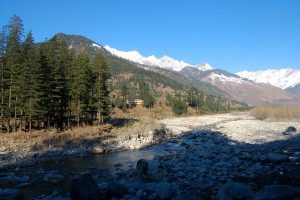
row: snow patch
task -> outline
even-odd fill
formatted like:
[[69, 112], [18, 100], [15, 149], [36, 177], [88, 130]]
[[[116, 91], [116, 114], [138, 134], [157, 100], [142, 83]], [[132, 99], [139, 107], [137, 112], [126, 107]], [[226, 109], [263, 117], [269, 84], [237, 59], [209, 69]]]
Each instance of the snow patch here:
[[103, 48], [101, 46], [95, 43], [93, 43], [92, 46], [100, 49]]
[[135, 51], [121, 51], [111, 47], [105, 44], [104, 48], [114, 55], [140, 64], [146, 65], [155, 66], [163, 68], [170, 69], [177, 71], [179, 71], [185, 67], [188, 66], [193, 66], [181, 60], [176, 60], [168, 56], [163, 56], [160, 58], [155, 57], [157, 56], [151, 55], [147, 57], [142, 56], [139, 52]]
[[202, 63], [204, 64], [199, 64], [195, 66], [195, 67], [201, 71], [204, 71], [213, 70], [213, 68], [210, 64], [206, 63]]
[[210, 80], [211, 78], [211, 83], [214, 84], [215, 84], [217, 80], [219, 81], [223, 84], [225, 84], [229, 82], [232, 83], [239, 84], [248, 83], [246, 84], [251, 84], [250, 82], [243, 79], [244, 78], [239, 78], [231, 76], [225, 76], [224, 74], [220, 74], [212, 73], [209, 75]]
[[253, 81], [261, 83], [267, 83], [280, 88], [285, 89], [289, 87], [292, 87], [300, 83], [300, 70], [293, 69], [289, 68], [281, 68], [283, 69], [278, 69], [270, 70], [272, 69], [266, 70], [255, 71], [253, 72], [247, 71], [243, 71], [236, 73], [238, 75], [244, 78], [246, 78]]

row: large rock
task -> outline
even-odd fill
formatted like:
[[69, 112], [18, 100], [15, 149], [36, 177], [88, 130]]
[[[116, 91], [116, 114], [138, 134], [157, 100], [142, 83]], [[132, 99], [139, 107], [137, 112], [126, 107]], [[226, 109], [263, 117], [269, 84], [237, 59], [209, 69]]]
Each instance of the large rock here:
[[47, 173], [44, 177], [44, 181], [48, 182], [49, 183], [57, 183], [61, 182], [65, 180], [63, 175], [59, 174], [55, 172], [51, 172]]
[[165, 200], [165, 199], [169, 199], [173, 196], [174, 192], [171, 187], [169, 183], [163, 182], [164, 183], [160, 183], [156, 185], [155, 190], [155, 191], [159, 198]]
[[71, 184], [71, 189], [70, 196], [71, 200], [100, 200], [105, 199], [101, 194], [101, 193], [98, 187], [91, 174], [85, 174], [78, 178], [73, 180]]
[[91, 153], [96, 154], [103, 154], [104, 152], [104, 150], [102, 146], [98, 144], [96, 146], [96, 144], [92, 146], [91, 145], [90, 151]]
[[164, 179], [167, 174], [167, 172], [166, 168], [157, 161], [148, 160], [140, 159], [137, 163], [136, 168], [138, 176], [144, 179], [154, 181], [160, 181]]
[[19, 200], [24, 199], [24, 195], [22, 194], [20, 190], [16, 189], [0, 189], [0, 199], [3, 200]]
[[222, 200], [241, 199], [250, 199], [251, 196], [253, 192], [252, 193], [251, 187], [242, 183], [232, 182], [228, 182], [218, 191], [217, 196], [216, 196], [218, 200]]
[[284, 162], [289, 160], [289, 156], [287, 155], [282, 154], [278, 153], [268, 153], [267, 156], [269, 161], [277, 163]]
[[287, 127], [288, 128], [284, 131], [287, 133], [295, 133], [297, 130], [294, 126], [291, 126]]
[[107, 195], [105, 196], [109, 199], [111, 199], [113, 197], [120, 198], [124, 196], [126, 194], [128, 194], [128, 189], [125, 185], [118, 183], [112, 183], [110, 184], [109, 185], [107, 191]]
[[264, 187], [263, 188], [261, 191], [255, 193], [253, 197], [253, 200], [268, 200], [287, 199], [293, 199], [298, 197], [299, 199], [300, 195], [300, 188], [288, 185], [268, 185]]

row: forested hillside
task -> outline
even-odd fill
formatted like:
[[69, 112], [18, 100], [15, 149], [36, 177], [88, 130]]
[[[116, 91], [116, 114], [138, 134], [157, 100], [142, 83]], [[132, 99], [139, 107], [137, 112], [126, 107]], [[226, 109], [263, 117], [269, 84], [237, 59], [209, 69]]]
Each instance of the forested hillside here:
[[[152, 100], [159, 99], [168, 104], [166, 97], [170, 95], [174, 97], [181, 96], [181, 100], [187, 105], [188, 104], [187, 99], [190, 91], [193, 90], [198, 99], [202, 98], [202, 100], [198, 100], [197, 108], [202, 111], [226, 111], [247, 106], [244, 104], [226, 99], [224, 93], [213, 86], [207, 83], [194, 79], [189, 79], [177, 72], [160, 68], [141, 65], [112, 55], [100, 45], [90, 40], [83, 36], [71, 35], [60, 33], [55, 36], [61, 38], [66, 41], [67, 45], [77, 53], [84, 51], [91, 52], [88, 54], [92, 57], [96, 52], [100, 52], [105, 58], [110, 68], [112, 76], [110, 87], [112, 94], [112, 102], [117, 105], [120, 101], [125, 102], [132, 99], [141, 97], [140, 93], [140, 85], [146, 83], [149, 88], [149, 92]], [[155, 101], [146, 104], [146, 106], [151, 106]], [[145, 98], [144, 101], [148, 102], [149, 99]], [[122, 103], [119, 107], [123, 107]], [[217, 107], [216, 104], [220, 104]]]
[[32, 32], [25, 33], [22, 20], [19, 16], [13, 16], [7, 25], [2, 28], [0, 40], [1, 84], [1, 132], [8, 132], [20, 130], [31, 132], [33, 128], [37, 129], [48, 128], [63, 129], [67, 127], [105, 123], [110, 117], [111, 108], [118, 107], [124, 110], [129, 109], [129, 101], [138, 98], [144, 100], [144, 106], [150, 108], [156, 103], [165, 104], [172, 107], [174, 113], [179, 114], [185, 113], [188, 106], [195, 108], [199, 113], [206, 112], [223, 112], [243, 108], [244, 104], [208, 94], [210, 91], [215, 94], [219, 92], [212, 87], [200, 82], [194, 83], [170, 71], [158, 71], [154, 68], [150, 69], [112, 55], [98, 44], [82, 36], [58, 34], [51, 39], [42, 43], [35, 44]]
[[1, 66], [0, 70], [1, 78], [1, 132], [4, 131], [8, 132], [12, 131], [23, 130], [31, 132], [32, 128], [46, 128], [53, 127], [57, 129], [63, 129], [74, 125], [79, 126], [83, 124], [91, 124], [97, 119], [99, 123], [106, 121], [109, 117], [109, 94], [107, 81], [110, 77], [110, 72], [106, 63], [101, 54], [97, 54], [91, 59], [86, 52], [76, 54], [68, 48], [65, 42], [58, 37], [55, 37], [48, 41], [39, 45], [35, 45], [31, 31], [24, 36], [24, 30], [21, 18], [17, 16], [13, 16], [7, 26], [3, 27], [0, 40], [1, 47], [0, 58]]

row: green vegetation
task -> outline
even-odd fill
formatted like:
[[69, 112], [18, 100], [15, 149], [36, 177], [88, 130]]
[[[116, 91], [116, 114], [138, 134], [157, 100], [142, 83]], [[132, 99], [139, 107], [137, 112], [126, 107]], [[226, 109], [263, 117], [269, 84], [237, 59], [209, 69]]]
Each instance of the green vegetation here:
[[52, 39], [39, 45], [34, 44], [34, 40], [31, 31], [27, 35], [25, 39], [23, 37], [24, 32], [21, 18], [17, 16], [13, 16], [8, 25], [3, 27], [0, 38], [1, 88], [1, 132], [6, 131], [6, 132], [22, 130], [31, 132], [32, 128], [48, 128], [53, 127], [60, 130], [74, 125], [91, 124], [97, 119], [99, 123], [105, 122], [109, 117], [110, 107], [108, 86], [107, 82], [110, 77], [110, 73], [105, 60], [102, 55], [96, 54], [93, 59], [84, 51], [77, 55], [73, 51], [69, 49], [66, 43], [57, 36]]
[[206, 90], [213, 91], [210, 87], [200, 82], [190, 82], [177, 73], [166, 70], [154, 68], [149, 69], [137, 64], [112, 55], [103, 48], [94, 45], [94, 42], [82, 36], [58, 34], [48, 41], [35, 45], [31, 30], [24, 39], [23, 21], [17, 16], [13, 16], [8, 25], [4, 26], [0, 34], [0, 47], [1, 101], [0, 114], [1, 132], [8, 132], [21, 130], [30, 132], [34, 129], [54, 128], [60, 130], [70, 127], [106, 123], [110, 117], [111, 108], [117, 107], [126, 112], [133, 107], [130, 103], [135, 99], [142, 99], [146, 108], [153, 108], [156, 103], [164, 103], [172, 107], [173, 112], [177, 115], [185, 114], [189, 107], [194, 108], [199, 113], [216, 112], [224, 112], [244, 108], [244, 104], [217, 97], [202, 91], [201, 86]]

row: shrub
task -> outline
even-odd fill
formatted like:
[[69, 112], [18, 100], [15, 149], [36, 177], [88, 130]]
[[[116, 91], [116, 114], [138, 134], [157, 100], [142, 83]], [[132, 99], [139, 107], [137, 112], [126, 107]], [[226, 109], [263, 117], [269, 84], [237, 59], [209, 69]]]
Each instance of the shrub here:
[[300, 118], [300, 108], [299, 106], [291, 105], [260, 105], [262, 106], [257, 106], [253, 108], [250, 112], [251, 115], [260, 120], [268, 119], [283, 120]]

